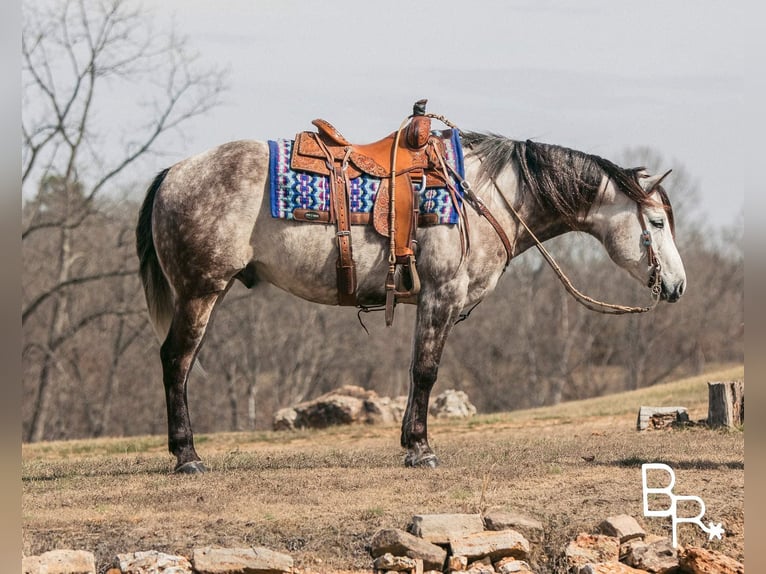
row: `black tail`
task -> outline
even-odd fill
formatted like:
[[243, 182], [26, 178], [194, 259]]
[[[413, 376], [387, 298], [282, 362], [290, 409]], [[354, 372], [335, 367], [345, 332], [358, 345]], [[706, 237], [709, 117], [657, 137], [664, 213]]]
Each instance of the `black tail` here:
[[136, 247], [140, 265], [139, 270], [151, 320], [160, 341], [164, 340], [169, 329], [173, 314], [173, 297], [172, 290], [161, 268], [154, 244], [152, 232], [152, 217], [155, 197], [169, 170], [168, 168], [160, 172], [155, 178], [149, 188], [140, 210], [136, 230]]

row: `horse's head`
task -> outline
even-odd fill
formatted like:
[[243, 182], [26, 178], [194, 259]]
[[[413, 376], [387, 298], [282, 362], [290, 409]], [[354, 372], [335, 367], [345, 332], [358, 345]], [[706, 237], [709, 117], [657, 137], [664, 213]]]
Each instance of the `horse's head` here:
[[652, 288], [659, 280], [660, 298], [669, 302], [676, 302], [685, 291], [686, 279], [684, 267], [676, 246], [673, 214], [667, 194], [660, 184], [670, 172], [652, 176], [642, 170], [635, 173], [639, 187], [626, 193], [619, 189], [612, 180], [607, 180], [600, 202], [591, 213], [592, 231], [602, 242], [613, 261], [642, 283]]

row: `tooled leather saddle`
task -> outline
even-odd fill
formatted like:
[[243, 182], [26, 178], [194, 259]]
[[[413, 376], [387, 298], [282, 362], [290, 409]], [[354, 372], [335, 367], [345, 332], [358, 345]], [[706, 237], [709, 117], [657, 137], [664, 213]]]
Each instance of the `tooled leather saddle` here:
[[[418, 226], [432, 223], [427, 217], [419, 218], [417, 192], [428, 187], [449, 188], [454, 204], [458, 209], [456, 191], [447, 170], [444, 141], [431, 131], [431, 117], [425, 113], [426, 100], [418, 100], [407, 123], [379, 141], [362, 145], [352, 143], [327, 121], [318, 119], [311, 122], [318, 130], [297, 133], [290, 162], [291, 169], [327, 176], [330, 184], [330, 212], [298, 210], [294, 213], [295, 220], [318, 221], [336, 224], [339, 255], [336, 263], [339, 305], [358, 305], [356, 294], [357, 282], [351, 242], [350, 224], [372, 222], [376, 231], [389, 239], [389, 271], [386, 281], [386, 324], [391, 325], [395, 300], [416, 295], [421, 289], [416, 267], [414, 246], [415, 232]], [[349, 204], [350, 181], [363, 173], [381, 180], [371, 214], [350, 213]]]

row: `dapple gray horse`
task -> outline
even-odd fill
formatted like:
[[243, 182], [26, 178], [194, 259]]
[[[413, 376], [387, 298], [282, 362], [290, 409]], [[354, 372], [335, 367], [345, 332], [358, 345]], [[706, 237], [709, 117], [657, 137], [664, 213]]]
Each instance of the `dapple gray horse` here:
[[[406, 466], [436, 466], [437, 459], [427, 440], [427, 410], [445, 342], [459, 315], [491, 293], [510, 259], [534, 245], [533, 233], [541, 242], [572, 230], [596, 236], [616, 264], [647, 286], [655, 285], [663, 301], [677, 301], [685, 288], [685, 271], [674, 241], [673, 214], [659, 176], [650, 176], [640, 169], [623, 169], [605, 159], [566, 148], [475, 133], [461, 133], [465, 154], [465, 178], [510, 239], [509, 254], [489, 221], [469, 206], [466, 211], [471, 249], [462, 253], [457, 225], [441, 225], [417, 229], [417, 258], [422, 290], [412, 303], [417, 306], [408, 405], [402, 422], [401, 444], [406, 450]], [[269, 196], [269, 148], [265, 142], [236, 140], [182, 161], [156, 175], [141, 208], [137, 229], [137, 249], [148, 308], [160, 340], [167, 413], [169, 451], [177, 457], [176, 472], [195, 473], [206, 470], [195, 450], [187, 402], [187, 379], [201, 347], [210, 317], [236, 279], [250, 287], [263, 280], [306, 300], [329, 305], [337, 304], [335, 225], [272, 219]], [[389, 243], [369, 226], [353, 226], [352, 239], [357, 268], [359, 305], [372, 306], [384, 303]], [[514, 209], [528, 227], [521, 226]]]

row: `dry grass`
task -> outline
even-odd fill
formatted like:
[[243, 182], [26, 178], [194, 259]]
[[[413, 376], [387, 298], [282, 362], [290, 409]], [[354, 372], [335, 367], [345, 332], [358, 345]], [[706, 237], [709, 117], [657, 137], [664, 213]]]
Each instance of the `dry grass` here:
[[744, 430], [725, 432], [698, 427], [638, 434], [634, 426], [639, 405], [680, 405], [689, 408], [692, 419], [705, 418], [707, 407], [706, 381], [745, 378], [741, 367], [647, 389], [547, 408], [482, 416], [466, 421], [431, 423], [432, 442], [443, 462], [436, 471], [403, 469], [397, 427], [348, 427], [297, 433], [231, 433], [200, 436], [197, 447], [212, 472], [198, 478], [169, 475], [173, 462], [165, 450], [164, 436], [32, 444], [23, 446], [23, 553], [32, 555], [55, 548], [83, 548], [95, 553], [102, 572], [117, 552], [155, 549], [189, 555], [193, 547], [207, 545], [262, 545], [291, 554], [299, 566], [322, 572], [353, 569], [365, 571], [372, 565], [365, 545], [379, 527], [404, 527], [413, 514], [435, 512], [479, 512], [495, 508], [513, 510], [539, 519], [546, 527], [546, 543], [534, 548], [532, 560], [541, 571], [558, 572], [557, 559], [567, 539], [581, 531], [591, 531], [602, 518], [623, 512], [635, 516], [648, 532], [669, 535], [669, 519], [642, 517], [640, 465], [644, 462], [665, 462], [677, 471], [676, 493], [699, 495], [707, 505], [706, 521], [722, 522], [726, 529], [724, 540], [708, 542], [704, 533], [689, 525], [681, 525], [679, 538], [683, 543], [704, 545], [744, 561]]

